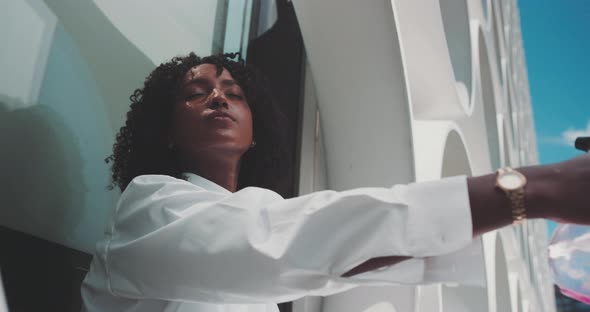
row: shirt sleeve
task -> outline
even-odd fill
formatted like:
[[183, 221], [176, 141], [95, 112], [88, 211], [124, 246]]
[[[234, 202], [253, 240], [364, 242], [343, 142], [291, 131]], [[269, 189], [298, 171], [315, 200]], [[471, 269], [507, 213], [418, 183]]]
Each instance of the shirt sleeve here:
[[[289, 301], [308, 295], [327, 295], [372, 282], [357, 278], [341, 278], [342, 274], [371, 258], [396, 255], [423, 258], [454, 252], [468, 245], [472, 239], [472, 224], [465, 177], [453, 177], [437, 181], [395, 186], [391, 188], [363, 188], [340, 192], [322, 191], [286, 200], [271, 190], [251, 187], [229, 194], [212, 192], [183, 180], [161, 175], [138, 176], [129, 184], [118, 203], [102, 249], [109, 291], [117, 296], [184, 301], [199, 301], [232, 303]], [[425, 282], [424, 260], [414, 259], [396, 265], [396, 270], [388, 270], [387, 281], [393, 283], [412, 284]]]

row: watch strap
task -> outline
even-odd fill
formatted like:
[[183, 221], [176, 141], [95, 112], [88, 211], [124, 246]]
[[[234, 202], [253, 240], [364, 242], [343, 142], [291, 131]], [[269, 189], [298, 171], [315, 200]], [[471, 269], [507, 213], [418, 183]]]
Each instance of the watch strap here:
[[521, 224], [525, 222], [527, 216], [525, 207], [524, 188], [519, 189], [514, 191], [507, 192], [508, 199], [510, 200], [512, 215], [513, 224]]

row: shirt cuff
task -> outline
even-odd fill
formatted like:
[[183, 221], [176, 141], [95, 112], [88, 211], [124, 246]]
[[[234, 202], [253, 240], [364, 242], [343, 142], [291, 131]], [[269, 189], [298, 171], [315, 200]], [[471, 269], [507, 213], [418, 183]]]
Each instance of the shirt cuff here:
[[407, 227], [410, 253], [413, 257], [427, 257], [450, 253], [469, 245], [473, 238], [472, 220], [466, 176], [458, 176], [435, 181], [421, 182], [408, 185], [405, 194], [406, 201], [410, 210]]

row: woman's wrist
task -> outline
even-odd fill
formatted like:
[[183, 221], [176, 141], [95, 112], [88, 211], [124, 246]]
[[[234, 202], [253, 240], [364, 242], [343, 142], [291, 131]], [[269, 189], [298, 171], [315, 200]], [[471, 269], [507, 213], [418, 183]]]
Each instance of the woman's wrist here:
[[468, 188], [474, 237], [510, 224], [512, 223], [512, 215], [508, 198], [502, 191], [496, 187], [496, 174], [489, 174], [481, 176], [467, 178]]
[[[513, 220], [511, 203], [504, 191], [496, 186], [496, 173], [482, 176], [468, 178], [468, 184], [474, 237], [490, 231], [512, 224]], [[547, 166], [536, 166], [517, 168], [516, 170], [522, 173], [527, 179], [527, 184], [525, 188], [525, 201], [526, 217], [529, 219], [542, 218], [551, 219], [556, 218], [554, 206], [559, 194], [560, 178], [559, 169], [558, 165], [549, 165]]]
[[559, 182], [560, 177], [558, 165], [554, 164], [555, 165], [549, 165], [525, 167], [517, 169], [519, 171], [527, 178], [527, 185], [525, 188], [525, 205], [527, 217], [529, 219], [543, 218], [545, 219], [556, 218], [552, 213], [556, 211], [553, 208], [559, 193], [558, 189], [561, 184]]

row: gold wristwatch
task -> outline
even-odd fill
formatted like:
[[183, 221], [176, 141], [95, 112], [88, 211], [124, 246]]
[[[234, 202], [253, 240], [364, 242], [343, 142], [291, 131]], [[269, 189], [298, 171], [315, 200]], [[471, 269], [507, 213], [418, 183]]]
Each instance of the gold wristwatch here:
[[504, 168], [497, 169], [496, 186], [504, 191], [510, 202], [512, 213], [513, 224], [522, 224], [526, 220], [525, 195], [524, 191], [527, 183], [527, 180], [525, 176], [519, 172], [509, 167]]

